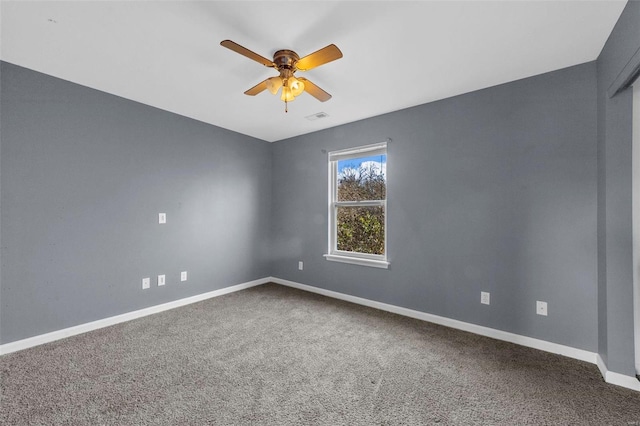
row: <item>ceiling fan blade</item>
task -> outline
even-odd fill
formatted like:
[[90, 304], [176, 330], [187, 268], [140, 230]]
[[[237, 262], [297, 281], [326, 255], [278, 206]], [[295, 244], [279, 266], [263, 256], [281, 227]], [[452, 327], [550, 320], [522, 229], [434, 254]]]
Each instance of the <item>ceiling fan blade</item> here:
[[254, 96], [258, 94], [267, 89], [267, 80], [264, 80], [253, 87], [244, 92], [247, 95]]
[[304, 85], [304, 91], [305, 91], [317, 99], [322, 102], [329, 100], [332, 96], [328, 93], [307, 79], [305, 78], [299, 78], [297, 79], [303, 81]]
[[296, 63], [296, 68], [302, 71], [306, 71], [327, 63], [339, 59], [343, 57], [342, 53], [336, 45], [331, 44], [323, 48], [300, 59]]
[[225, 47], [231, 50], [257, 62], [267, 67], [275, 67], [275, 65], [272, 61], [230, 40], [223, 40], [220, 44]]

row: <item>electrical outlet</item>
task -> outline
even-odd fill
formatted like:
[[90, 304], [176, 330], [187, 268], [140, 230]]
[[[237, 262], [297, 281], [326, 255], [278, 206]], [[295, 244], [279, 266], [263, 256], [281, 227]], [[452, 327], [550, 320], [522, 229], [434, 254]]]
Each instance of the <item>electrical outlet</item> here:
[[150, 277], [147, 277], [142, 279], [142, 288], [145, 289], [149, 289], [150, 287]]
[[298, 269], [302, 271], [303, 269], [303, 261], [299, 261], [298, 264]]
[[490, 293], [488, 292], [481, 292], [481, 303], [483, 304], [490, 305]]
[[180, 275], [180, 281], [185, 282], [183, 281], [187, 281], [187, 271], [182, 271]]
[[157, 280], [158, 286], [164, 286], [165, 284], [165, 276], [164, 274], [162, 275], [158, 275]]
[[547, 306], [547, 302], [539, 301], [537, 301], [536, 304], [536, 313], [539, 315], [546, 316], [548, 315]]
[[159, 224], [166, 224], [167, 219], [166, 214], [167, 213], [159, 213], [158, 216], [158, 220]]

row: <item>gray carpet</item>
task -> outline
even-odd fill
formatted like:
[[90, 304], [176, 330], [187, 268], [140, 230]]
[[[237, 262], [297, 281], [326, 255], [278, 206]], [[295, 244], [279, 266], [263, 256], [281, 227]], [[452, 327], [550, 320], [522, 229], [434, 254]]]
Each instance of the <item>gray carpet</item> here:
[[501, 425], [548, 424], [640, 425], [640, 393], [604, 383], [594, 365], [272, 284], [268, 284], [0, 357], [1, 387], [0, 423], [11, 425], [34, 424], [114, 425], [175, 424], [303, 424], [346, 425], [401, 424]]

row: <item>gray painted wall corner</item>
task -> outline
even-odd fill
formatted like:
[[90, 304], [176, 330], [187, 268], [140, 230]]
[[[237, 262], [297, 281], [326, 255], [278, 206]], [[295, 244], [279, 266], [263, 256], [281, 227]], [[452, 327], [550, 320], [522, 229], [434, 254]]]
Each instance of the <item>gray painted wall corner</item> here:
[[631, 186], [632, 182], [631, 164], [632, 130], [632, 94], [629, 88], [610, 98], [607, 94], [608, 89], [640, 47], [640, 2], [629, 1], [597, 60], [598, 72], [598, 188], [598, 293], [599, 297], [598, 310], [599, 337], [598, 352], [606, 363], [609, 370], [627, 375], [634, 376], [633, 311], [632, 220]]
[[[269, 143], [2, 62], [2, 124], [1, 191], [2, 267], [1, 344], [269, 276], [270, 272], [269, 243], [271, 160]], [[163, 288], [156, 285], [157, 276], [164, 273], [168, 282]], [[141, 278], [151, 277], [151, 289], [142, 290]], [[167, 225], [158, 225], [159, 212], [167, 213]], [[180, 282], [180, 271], [188, 271], [188, 282]]]
[[[593, 351], [597, 350], [597, 239], [596, 66], [593, 62], [570, 68], [274, 143], [274, 251], [274, 276], [370, 299]], [[382, 141], [389, 136], [392, 140], [388, 148], [389, 271], [327, 262], [322, 257], [327, 248], [327, 152]], [[548, 319], [535, 315], [535, 300], [548, 300], [550, 313]], [[492, 306], [488, 308], [479, 303], [480, 291], [492, 292]], [[297, 260], [305, 260], [305, 271], [297, 271]]]

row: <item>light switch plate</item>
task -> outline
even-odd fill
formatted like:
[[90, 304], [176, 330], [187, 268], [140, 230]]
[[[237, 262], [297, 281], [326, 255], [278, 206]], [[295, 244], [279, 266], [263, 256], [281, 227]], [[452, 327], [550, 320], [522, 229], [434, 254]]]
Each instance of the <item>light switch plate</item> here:
[[166, 224], [167, 219], [166, 214], [167, 213], [159, 213], [158, 216], [158, 220], [159, 224]]
[[147, 277], [142, 279], [142, 288], [145, 289], [149, 289], [150, 287], [150, 277]]
[[180, 276], [180, 280], [183, 281], [187, 281], [187, 271], [182, 271]]
[[490, 293], [488, 292], [481, 292], [481, 303], [483, 304], [490, 305]]
[[298, 264], [298, 269], [302, 271], [303, 269], [303, 261], [299, 261]]
[[164, 274], [162, 275], [158, 275], [157, 279], [158, 285], [159, 286], [164, 286], [165, 284], [165, 276]]

